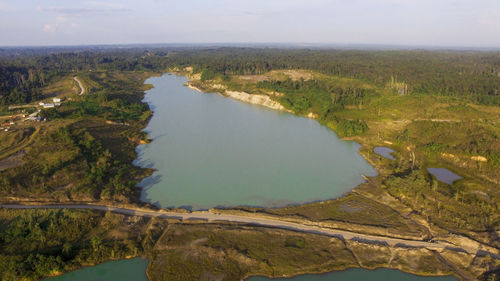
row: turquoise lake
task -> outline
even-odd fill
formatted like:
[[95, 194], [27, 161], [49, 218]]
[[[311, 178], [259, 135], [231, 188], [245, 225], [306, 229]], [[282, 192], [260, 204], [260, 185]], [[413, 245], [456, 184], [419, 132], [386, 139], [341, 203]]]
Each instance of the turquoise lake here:
[[184, 86], [187, 78], [169, 74], [146, 80], [155, 87], [146, 93], [145, 100], [150, 106], [154, 114], [145, 130], [153, 142], [137, 147], [138, 158], [134, 163], [139, 166], [156, 169], [153, 175], [143, 180], [139, 185], [143, 188], [142, 199], [161, 207], [182, 207], [195, 210], [221, 206], [247, 206], [276, 207], [339, 197], [364, 181], [361, 175], [374, 176], [378, 173], [358, 153], [360, 145], [354, 142], [340, 140], [333, 131], [314, 120], [238, 101], [212, 93], [202, 93]]
[[[61, 276], [45, 279], [45, 281], [148, 281], [145, 273], [148, 261], [140, 258], [134, 258], [134, 259], [106, 262], [97, 266], [89, 267], [74, 271]], [[457, 281], [458, 279], [452, 276], [440, 277], [422, 277], [402, 272], [397, 270], [383, 269], [372, 270], [358, 269], [349, 269], [349, 270], [317, 275], [304, 275], [291, 278], [273, 279], [262, 277], [252, 277], [245, 280], [248, 281], [270, 281], [274, 280], [289, 281], [404, 281]]]
[[132, 259], [106, 262], [96, 266], [88, 267], [82, 269], [67, 273], [61, 276], [45, 279], [45, 281], [148, 281], [145, 271], [146, 272], [148, 261], [147, 259], [136, 258]]
[[[214, 94], [203, 94], [183, 86], [187, 78], [171, 75], [147, 79], [156, 87], [147, 92], [145, 99], [155, 113], [146, 130], [153, 142], [138, 147], [138, 158], [134, 164], [158, 170], [152, 176], [143, 180], [139, 185], [143, 188], [142, 199], [162, 207], [183, 207], [191, 209], [201, 209], [219, 206], [232, 206], [243, 205], [275, 207], [338, 197], [364, 181], [361, 175], [374, 176], [378, 173], [358, 154], [359, 144], [340, 140], [332, 130], [320, 125], [317, 121], [240, 102]], [[71, 272], [61, 276], [48, 279], [44, 281], [146, 281], [147, 260], [137, 258], [128, 260], [113, 261]], [[401, 280], [416, 281], [457, 281], [455, 277], [420, 277], [395, 270], [381, 269], [372, 271], [361, 269], [352, 269], [344, 271], [318, 275], [306, 275], [280, 280], [301, 281], [397, 281]], [[251, 277], [246, 281], [264, 281], [277, 280], [262, 277]]]
[[401, 271], [381, 268], [381, 269], [372, 270], [360, 269], [352, 269], [324, 274], [314, 275], [303, 275], [291, 278], [286, 278], [272, 279], [265, 277], [252, 277], [245, 280], [247, 281], [269, 281], [273, 280], [280, 281], [458, 281], [458, 279], [452, 276], [436, 277], [423, 277], [405, 273]]

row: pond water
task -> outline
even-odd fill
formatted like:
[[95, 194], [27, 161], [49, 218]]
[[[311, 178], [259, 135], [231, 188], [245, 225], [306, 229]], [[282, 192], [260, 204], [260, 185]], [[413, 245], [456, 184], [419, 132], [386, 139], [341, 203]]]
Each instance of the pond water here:
[[395, 151], [391, 149], [386, 147], [375, 147], [374, 150], [375, 153], [383, 157], [388, 159], [395, 160], [394, 156], [390, 155]]
[[324, 274], [314, 275], [303, 275], [291, 278], [286, 278], [272, 279], [265, 277], [252, 277], [245, 280], [247, 281], [269, 281], [273, 280], [290, 281], [403, 281], [458, 281], [458, 279], [452, 276], [438, 277], [423, 277], [405, 273], [401, 271], [381, 268], [381, 269], [372, 270], [360, 269], [352, 269]]
[[155, 113], [145, 130], [153, 142], [137, 147], [138, 155], [135, 165], [157, 169], [152, 176], [145, 179], [138, 185], [143, 187], [142, 199], [161, 207], [183, 207], [189, 209], [205, 209], [218, 206], [251, 206], [274, 207], [335, 198], [364, 182], [361, 174], [374, 177], [378, 173], [358, 153], [360, 145], [354, 142], [340, 140], [333, 131], [321, 125], [317, 121], [241, 102], [215, 94], [204, 94], [184, 86], [187, 78], [173, 75], [149, 78], [146, 83], [152, 83], [155, 87], [147, 92], [145, 99]]
[[461, 179], [463, 178], [447, 169], [443, 168], [427, 168], [428, 172], [435, 176], [437, 180], [447, 184], [452, 185], [454, 181]]
[[145, 271], [146, 272], [148, 261], [147, 259], [137, 258], [132, 259], [106, 262], [96, 266], [88, 267], [61, 275], [61, 276], [45, 279], [45, 281], [148, 281]]
[[[61, 276], [46, 279], [43, 281], [148, 281], [145, 271], [149, 260], [138, 258], [133, 259], [106, 262], [96, 266], [88, 267], [65, 274]], [[303, 275], [291, 278], [272, 279], [265, 277], [252, 277], [245, 280], [248, 281], [270, 281], [274, 280], [305, 281], [399, 281], [403, 280], [408, 281], [457, 281], [458, 279], [452, 276], [438, 277], [423, 277], [410, 274], [395, 270], [381, 268], [376, 270], [354, 269], [317, 275]]]

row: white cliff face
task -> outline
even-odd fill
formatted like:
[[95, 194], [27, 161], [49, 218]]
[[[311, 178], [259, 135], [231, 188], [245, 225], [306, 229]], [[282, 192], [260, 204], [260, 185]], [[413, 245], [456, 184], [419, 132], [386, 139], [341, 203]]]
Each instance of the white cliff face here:
[[278, 102], [273, 100], [267, 95], [249, 94], [245, 92], [241, 92], [233, 91], [226, 90], [223, 94], [226, 96], [230, 97], [237, 100], [249, 103], [256, 104], [267, 107], [272, 109], [286, 111], [290, 111], [286, 109]]
[[[218, 94], [238, 100], [244, 102], [259, 105], [276, 110], [291, 112], [291, 111], [287, 109], [278, 102], [270, 98], [270, 96], [257, 94], [251, 94], [244, 92], [226, 90], [224, 85], [219, 84], [215, 84], [210, 87], [215, 90]], [[192, 89], [200, 92], [204, 92], [203, 90], [195, 86], [189, 82], [184, 85]]]

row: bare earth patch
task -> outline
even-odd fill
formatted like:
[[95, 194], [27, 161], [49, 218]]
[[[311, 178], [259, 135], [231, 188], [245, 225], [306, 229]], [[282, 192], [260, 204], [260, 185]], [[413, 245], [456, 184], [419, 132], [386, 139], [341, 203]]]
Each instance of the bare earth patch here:
[[294, 81], [300, 80], [302, 79], [306, 80], [310, 80], [314, 77], [312, 73], [308, 71], [302, 70], [274, 70], [265, 74], [255, 75], [243, 75], [239, 76], [240, 79], [245, 81], [250, 82], [256, 83], [268, 80], [285, 80], [288, 78]]
[[22, 150], [4, 159], [0, 160], [0, 171], [19, 166], [23, 164], [24, 162], [22, 159], [26, 152], [25, 150]]

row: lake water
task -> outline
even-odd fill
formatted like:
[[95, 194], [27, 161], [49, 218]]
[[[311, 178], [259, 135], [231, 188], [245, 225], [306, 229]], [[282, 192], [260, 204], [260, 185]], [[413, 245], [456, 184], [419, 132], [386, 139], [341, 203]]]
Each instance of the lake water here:
[[88, 267], [61, 275], [61, 276], [45, 279], [45, 281], [148, 281], [145, 271], [146, 272], [148, 261], [147, 259], [135, 258], [133, 259], [106, 262], [96, 266]]
[[433, 175], [435, 176], [438, 181], [446, 183], [450, 185], [453, 184], [454, 181], [458, 180], [463, 179], [462, 177], [445, 168], [428, 168], [427, 171]]
[[402, 272], [402, 271], [386, 269], [381, 268], [381, 269], [372, 270], [360, 269], [352, 269], [348, 270], [317, 275], [303, 275], [291, 278], [272, 279], [265, 277], [252, 277], [245, 280], [247, 281], [273, 281], [278, 280], [285, 281], [403, 281], [458, 281], [458, 279], [452, 276], [438, 277], [422, 277]]
[[154, 88], [148, 91], [144, 99], [155, 113], [145, 130], [153, 142], [138, 147], [138, 158], [134, 163], [139, 166], [153, 168], [157, 170], [152, 176], [145, 179], [138, 185], [143, 187], [142, 200], [164, 207], [184, 207], [190, 209], [205, 209], [218, 206], [251, 206], [274, 207], [335, 198], [364, 182], [361, 174], [374, 177], [377, 173], [358, 153], [360, 145], [354, 142], [340, 140], [333, 131], [321, 125], [317, 121], [241, 102], [215, 94], [204, 94], [184, 86], [187, 78], [173, 75], [149, 78], [146, 83], [154, 84]]

